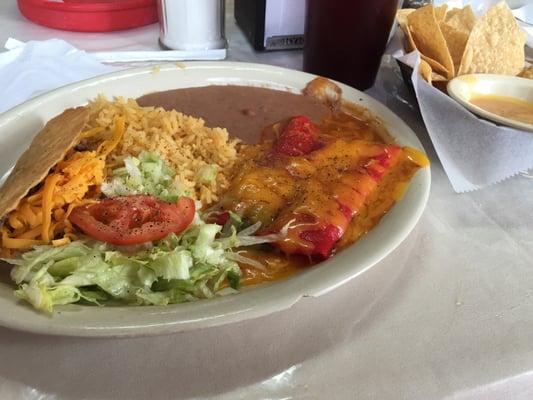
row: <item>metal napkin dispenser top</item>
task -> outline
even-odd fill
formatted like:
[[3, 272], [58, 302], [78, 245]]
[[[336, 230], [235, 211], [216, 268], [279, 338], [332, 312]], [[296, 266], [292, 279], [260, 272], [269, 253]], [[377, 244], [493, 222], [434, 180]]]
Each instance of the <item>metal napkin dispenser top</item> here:
[[306, 0], [235, 0], [235, 18], [238, 25], [243, 31], [250, 41], [256, 50], [275, 50], [298, 49], [303, 48], [304, 42], [305, 14]]

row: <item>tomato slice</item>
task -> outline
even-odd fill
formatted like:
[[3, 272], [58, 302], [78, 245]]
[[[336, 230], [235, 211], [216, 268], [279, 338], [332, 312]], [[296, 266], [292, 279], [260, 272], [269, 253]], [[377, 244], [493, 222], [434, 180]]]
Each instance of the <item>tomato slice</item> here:
[[182, 196], [175, 205], [160, 200], [155, 197], [146, 195], [118, 197], [105, 199], [97, 203], [74, 208], [68, 219], [83, 232], [94, 239], [116, 245], [134, 245], [162, 239], [171, 233], [179, 234], [189, 226], [195, 216], [195, 205], [192, 199]]

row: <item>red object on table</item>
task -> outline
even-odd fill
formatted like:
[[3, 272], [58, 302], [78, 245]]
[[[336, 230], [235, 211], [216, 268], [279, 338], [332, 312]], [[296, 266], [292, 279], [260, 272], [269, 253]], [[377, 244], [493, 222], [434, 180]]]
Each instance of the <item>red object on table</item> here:
[[157, 0], [48, 0], [17, 0], [20, 11], [26, 18], [38, 24], [57, 29], [73, 31], [90, 32], [103, 32], [130, 29], [150, 24], [158, 21]]

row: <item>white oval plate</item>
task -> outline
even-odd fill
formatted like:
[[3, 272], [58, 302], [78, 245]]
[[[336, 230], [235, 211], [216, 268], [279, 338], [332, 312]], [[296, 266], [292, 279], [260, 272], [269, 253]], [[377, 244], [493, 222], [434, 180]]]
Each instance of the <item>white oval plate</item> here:
[[522, 130], [533, 131], [533, 125], [504, 117], [485, 110], [471, 103], [470, 100], [474, 95], [493, 95], [514, 97], [526, 101], [533, 102], [533, 80], [519, 77], [502, 75], [488, 74], [472, 74], [468, 75], [463, 75], [455, 78], [448, 83], [447, 90], [449, 95], [466, 108], [475, 114], [482, 117], [500, 124]]
[[[77, 336], [130, 336], [159, 334], [203, 328], [261, 316], [288, 308], [304, 296], [319, 296], [358, 276], [381, 260], [403, 241], [416, 224], [425, 207], [430, 189], [430, 171], [429, 167], [417, 173], [404, 197], [379, 224], [364, 238], [338, 255], [291, 278], [271, 284], [244, 290], [240, 294], [178, 305], [134, 307], [96, 307], [72, 305], [60, 307], [51, 315], [40, 314], [13, 297], [13, 286], [0, 282], [0, 325], [37, 333]], [[63, 87], [22, 104], [0, 116], [0, 174], [8, 171], [36, 133], [44, 126], [45, 122], [69, 107], [81, 105], [101, 93], [109, 96], [137, 97], [150, 92], [215, 84], [230, 84], [267, 87], [299, 92], [315, 76], [305, 73], [267, 65], [223, 62], [195, 62], [186, 64], [185, 68], [179, 68], [174, 65], [164, 66], [156, 73], [153, 68], [134, 69], [98, 77]], [[404, 122], [384, 106], [367, 95], [340, 83], [344, 99], [366, 107], [382, 120], [399, 144], [424, 149], [415, 134]]]

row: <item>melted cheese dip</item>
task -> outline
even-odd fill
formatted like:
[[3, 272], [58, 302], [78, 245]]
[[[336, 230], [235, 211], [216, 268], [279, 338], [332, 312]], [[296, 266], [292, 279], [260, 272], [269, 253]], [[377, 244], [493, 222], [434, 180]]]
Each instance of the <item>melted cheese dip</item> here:
[[470, 98], [470, 103], [490, 112], [506, 118], [529, 124], [533, 124], [533, 103], [513, 97], [492, 95], [477, 95]]

